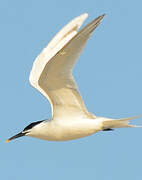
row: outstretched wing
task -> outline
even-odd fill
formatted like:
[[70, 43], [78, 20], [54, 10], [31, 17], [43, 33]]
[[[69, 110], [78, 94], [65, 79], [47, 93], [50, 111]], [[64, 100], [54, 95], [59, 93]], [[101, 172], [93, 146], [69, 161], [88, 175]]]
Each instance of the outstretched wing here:
[[87, 17], [87, 14], [83, 14], [73, 20], [60, 31], [48, 45], [40, 54], [36, 59], [33, 65], [30, 75], [30, 81], [31, 85], [41, 92], [49, 101], [52, 107], [52, 111], [53, 119], [60, 119], [63, 117], [89, 116], [92, 116], [87, 110], [81, 97], [76, 84], [73, 78], [72, 74], [72, 70], [74, 65], [81, 53], [92, 32], [99, 24], [104, 15], [100, 16], [87, 25], [79, 32], [77, 32], [78, 29], [82, 24]]

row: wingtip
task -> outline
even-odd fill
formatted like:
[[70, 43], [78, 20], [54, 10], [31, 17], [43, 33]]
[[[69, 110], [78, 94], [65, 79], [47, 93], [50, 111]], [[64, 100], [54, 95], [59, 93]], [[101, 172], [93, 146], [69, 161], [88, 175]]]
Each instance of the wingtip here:
[[83, 15], [83, 16], [87, 18], [88, 17], [88, 13], [81, 14]]
[[88, 16], [88, 13], [84, 13], [77, 17], [78, 18], [83, 20], [81, 21], [85, 21]]
[[98, 17], [101, 19], [102, 19], [107, 15], [105, 13], [100, 16]]
[[104, 16], [102, 17], [106, 16], [106, 13], [105, 13], [101, 15]]
[[[84, 19], [85, 19], [89, 16], [87, 12], [79, 16], [82, 17]], [[104, 18], [105, 15], [106, 17], [106, 13], [103, 14], [98, 17], [103, 18]]]

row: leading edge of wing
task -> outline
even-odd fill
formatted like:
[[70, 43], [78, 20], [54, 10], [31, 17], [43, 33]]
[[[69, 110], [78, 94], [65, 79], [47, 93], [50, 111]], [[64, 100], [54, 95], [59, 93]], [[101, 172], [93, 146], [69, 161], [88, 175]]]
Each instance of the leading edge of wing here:
[[33, 65], [32, 69], [30, 73], [29, 80], [31, 85], [41, 92], [46, 96], [43, 92], [41, 88], [39, 87], [38, 82], [40, 76], [45, 66], [51, 58], [57, 54], [77, 33], [77, 31], [83, 23], [88, 16], [88, 14], [86, 13], [83, 14], [75, 18], [67, 24], [64, 28], [59, 31], [56, 35], [42, 51], [37, 57], [34, 62]]

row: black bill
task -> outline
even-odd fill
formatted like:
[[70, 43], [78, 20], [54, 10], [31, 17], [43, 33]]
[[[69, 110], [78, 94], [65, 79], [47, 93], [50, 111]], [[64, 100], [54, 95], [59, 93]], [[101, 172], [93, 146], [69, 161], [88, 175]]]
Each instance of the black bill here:
[[19, 133], [14, 136], [13, 136], [5, 141], [5, 142], [9, 143], [8, 142], [12, 140], [20, 137], [25, 136], [26, 133], [22, 132]]

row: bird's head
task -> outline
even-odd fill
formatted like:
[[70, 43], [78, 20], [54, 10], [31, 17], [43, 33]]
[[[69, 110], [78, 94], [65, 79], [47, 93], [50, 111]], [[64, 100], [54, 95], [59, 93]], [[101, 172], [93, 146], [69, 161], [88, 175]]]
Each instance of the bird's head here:
[[26, 136], [30, 135], [30, 133], [34, 127], [43, 122], [45, 120], [34, 122], [30, 124], [23, 129], [24, 130], [19, 133], [11, 137], [4, 142], [8, 142], [15, 139], [20, 137], [24, 136], [28, 135]]

